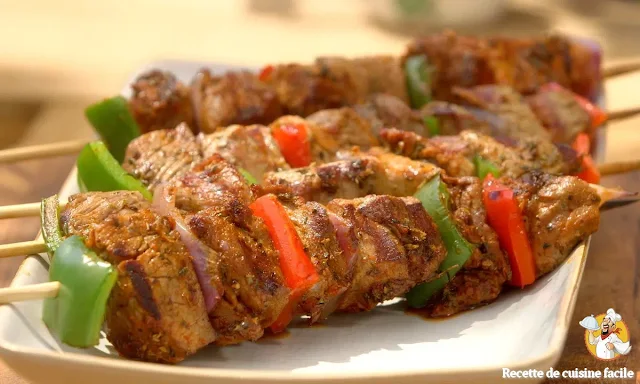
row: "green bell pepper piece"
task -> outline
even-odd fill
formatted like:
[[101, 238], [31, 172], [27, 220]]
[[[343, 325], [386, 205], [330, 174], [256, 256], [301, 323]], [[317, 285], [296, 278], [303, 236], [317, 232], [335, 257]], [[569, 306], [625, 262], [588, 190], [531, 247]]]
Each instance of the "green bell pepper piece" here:
[[109, 149], [116, 160], [121, 163], [124, 159], [127, 147], [130, 142], [141, 134], [140, 130], [136, 122], [129, 109], [127, 100], [121, 96], [116, 96], [97, 103], [90, 106], [85, 109], [85, 115], [90, 123], [98, 133]]
[[242, 168], [238, 168], [238, 170], [249, 184], [257, 185], [259, 184], [256, 178], [250, 173], [246, 170]]
[[424, 124], [426, 127], [430, 137], [436, 136], [440, 134], [440, 128], [438, 119], [434, 116], [425, 116], [423, 119]]
[[405, 74], [411, 106], [414, 109], [419, 109], [431, 100], [430, 69], [427, 64], [427, 58], [423, 55], [416, 55], [407, 59], [405, 63]]
[[81, 188], [85, 188], [88, 191], [112, 191], [123, 190], [138, 191], [146, 198], [152, 200], [152, 195], [143, 184], [125, 171], [114, 157], [110, 153], [104, 143], [97, 141], [86, 145], [81, 152], [77, 160], [78, 175], [81, 182]]
[[501, 173], [499, 167], [490, 161], [478, 155], [474, 156], [474, 163], [476, 167], [477, 176], [482, 180], [489, 174], [492, 174], [494, 177], [499, 178]]
[[110, 264], [102, 260], [93, 252], [88, 249], [81, 238], [77, 236], [71, 236], [62, 242], [55, 252], [49, 271], [50, 281], [57, 281], [61, 284], [57, 297], [45, 299], [43, 306], [43, 321], [52, 333], [64, 343], [74, 347], [85, 348], [97, 345], [105, 314], [107, 301], [118, 276], [116, 269]]
[[57, 194], [50, 197], [43, 199], [41, 205], [41, 226], [42, 234], [50, 260], [54, 255], [54, 253], [59, 246], [63, 239], [59, 224], [59, 203]]
[[418, 308], [425, 306], [430, 298], [442, 289], [446, 283], [452, 280], [457, 272], [471, 256], [474, 248], [460, 233], [450, 215], [449, 208], [450, 195], [446, 186], [439, 175], [424, 183], [414, 195], [420, 201], [427, 212], [435, 222], [447, 251], [447, 256], [438, 268], [442, 274], [437, 278], [431, 281], [420, 284], [409, 291], [406, 296], [407, 302], [411, 307]]

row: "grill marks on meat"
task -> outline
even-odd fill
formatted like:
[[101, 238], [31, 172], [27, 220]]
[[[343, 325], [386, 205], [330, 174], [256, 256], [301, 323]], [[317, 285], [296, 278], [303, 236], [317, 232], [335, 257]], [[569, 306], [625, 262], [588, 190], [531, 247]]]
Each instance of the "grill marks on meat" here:
[[279, 198], [293, 224], [307, 254], [310, 258], [320, 278], [319, 282], [303, 295], [299, 303], [297, 313], [309, 315], [311, 323], [324, 319], [335, 309], [340, 295], [346, 290], [351, 280], [351, 272], [348, 261], [344, 256], [340, 248], [334, 227], [331, 222], [326, 207], [316, 202], [307, 202], [299, 198]]
[[439, 136], [428, 139], [409, 132], [400, 131], [395, 129], [384, 129], [381, 134], [381, 139], [392, 152], [414, 159], [431, 162], [443, 168], [449, 176], [476, 176], [474, 157], [478, 154], [499, 167], [503, 176], [516, 178], [532, 170], [540, 170], [554, 174], [560, 173], [567, 174], [575, 172], [579, 168], [578, 157], [569, 156], [556, 145], [543, 140], [531, 139], [524, 140], [513, 147], [503, 144], [492, 138], [472, 131], [465, 131], [456, 136]]
[[600, 216], [599, 207], [600, 199], [595, 190], [587, 183], [575, 177], [546, 175], [541, 173], [526, 174], [521, 180], [506, 180], [506, 185], [514, 189], [515, 194], [523, 211], [533, 252], [535, 257], [538, 276], [548, 273], [560, 264], [578, 244], [598, 229]]
[[261, 183], [266, 172], [284, 170], [289, 168], [281, 153], [277, 144], [271, 135], [268, 127], [260, 125], [243, 126], [234, 125], [209, 135], [199, 135], [199, 139], [205, 159], [217, 154], [233, 165], [245, 169]]
[[117, 267], [118, 279], [107, 304], [106, 320], [107, 336], [118, 352], [127, 358], [166, 363], [177, 363], [215, 340], [215, 334], [208, 319], [205, 306], [189, 253], [174, 230], [169, 221], [154, 214], [149, 203], [137, 192], [95, 192], [72, 196], [61, 214], [61, 223], [66, 234], [83, 236], [88, 247], [97, 252], [103, 258]]
[[590, 118], [588, 114], [580, 105], [575, 98], [570, 92], [563, 89], [541, 91], [526, 98], [527, 102], [536, 115], [539, 120], [551, 134], [553, 142], [559, 143], [572, 144], [576, 136], [590, 126]]
[[301, 168], [280, 172], [271, 173], [266, 177], [262, 187], [264, 191], [277, 194], [290, 194], [302, 197], [306, 200], [315, 201], [325, 204], [334, 198], [350, 199], [372, 194], [399, 196], [408, 196], [413, 194], [421, 183], [436, 175], [439, 171], [436, 167], [430, 164], [409, 159], [405, 157], [392, 154], [378, 148], [373, 148], [367, 152], [351, 151], [338, 154], [343, 159], [329, 163]]
[[[495, 119], [500, 121], [496, 124], [492, 124], [493, 134], [519, 140], [532, 137], [547, 141], [551, 141], [551, 134], [546, 130], [521, 94], [517, 93], [512, 87], [495, 85], [483, 85], [467, 89], [455, 88], [451, 91], [460, 99], [462, 104], [474, 108], [468, 108], [471, 113], [490, 122]], [[496, 115], [488, 117], [488, 113]], [[476, 108], [480, 108], [480, 112]]]
[[471, 256], [458, 272], [450, 283], [446, 284], [440, 295], [436, 296], [429, 304], [428, 309], [431, 316], [436, 317], [448, 316], [495, 300], [501, 291], [503, 285], [511, 276], [509, 261], [500, 247], [497, 234], [486, 222], [486, 213], [482, 200], [482, 185], [479, 179], [472, 177], [453, 178], [449, 177], [443, 177], [443, 181], [447, 184], [450, 194], [450, 203], [451, 215], [462, 236], [475, 247]]
[[229, 125], [236, 124], [248, 125], [253, 124], [267, 124], [283, 114], [282, 108], [274, 90], [258, 79], [257, 75], [247, 71], [229, 72], [221, 76], [214, 76], [207, 70], [201, 70], [195, 77], [192, 85], [193, 91], [194, 109], [196, 113], [196, 119], [201, 132], [206, 133], [211, 133]]
[[210, 274], [217, 277], [221, 286], [217, 288], [222, 297], [211, 315], [211, 321], [218, 335], [216, 345], [236, 344], [247, 340], [256, 340], [262, 336], [264, 329], [274, 322], [288, 301], [290, 290], [285, 287], [283, 277], [279, 267], [279, 259], [268, 232], [262, 220], [253, 216], [248, 206], [256, 197], [237, 170], [218, 156], [214, 156], [198, 166], [193, 171], [174, 183], [176, 206], [183, 214], [193, 233], [209, 248]]
[[181, 124], [174, 129], [164, 129], [147, 133], [135, 139], [128, 145], [123, 166], [125, 170], [150, 188], [153, 189], [162, 183], [180, 176], [185, 173], [202, 160], [202, 156], [199, 145], [194, 136], [185, 124]]
[[415, 285], [432, 277], [446, 253], [434, 223], [422, 208], [420, 202], [413, 198], [401, 198], [386, 196], [368, 196], [364, 198], [351, 200], [335, 199], [328, 204], [327, 209], [343, 223], [342, 229], [344, 238], [355, 240], [350, 242], [353, 247], [353, 279], [350, 286], [341, 298], [338, 309], [343, 311], [354, 312], [371, 310], [379, 303], [403, 294]]
[[135, 119], [143, 133], [161, 129], [173, 129], [181, 123], [185, 123], [192, 128], [194, 120], [191, 102], [190, 89], [175, 78], [172, 73], [154, 70], [139, 76], [132, 85], [132, 95], [129, 101], [129, 107]]

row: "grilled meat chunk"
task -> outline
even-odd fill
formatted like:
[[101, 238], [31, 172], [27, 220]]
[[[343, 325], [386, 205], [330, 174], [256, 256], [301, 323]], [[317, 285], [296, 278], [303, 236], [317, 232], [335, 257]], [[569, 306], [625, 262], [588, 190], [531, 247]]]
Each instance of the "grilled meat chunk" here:
[[386, 93], [398, 99], [406, 104], [408, 103], [408, 94], [406, 88], [406, 79], [400, 62], [398, 58], [391, 56], [371, 56], [351, 59], [340, 57], [321, 57], [316, 60], [316, 65], [318, 65], [332, 78], [342, 78], [349, 79], [349, 83], [354, 85], [356, 94], [355, 98], [357, 103], [364, 102], [371, 94], [382, 93]]
[[185, 123], [190, 127], [194, 127], [193, 110], [191, 103], [190, 89], [175, 78], [174, 74], [157, 70], [153, 70], [138, 77], [131, 86], [132, 94], [129, 100], [129, 107], [138, 125], [143, 133], [161, 129], [173, 129], [181, 123]]
[[[485, 119], [473, 114], [463, 107], [455, 104], [439, 101], [432, 101], [423, 106], [418, 113], [422, 120], [431, 117], [437, 120], [438, 135], [456, 135], [465, 130], [471, 130], [486, 134], [492, 134], [495, 130], [493, 126], [500, 125], [489, 119]], [[430, 132], [422, 133], [416, 130], [403, 129], [414, 132], [424, 137], [433, 136]], [[392, 124], [386, 127], [393, 127]], [[400, 127], [394, 127], [400, 129]]]
[[173, 184], [176, 206], [184, 217], [191, 230], [210, 250], [210, 261], [208, 265], [210, 275], [218, 277], [221, 285], [218, 290], [222, 297], [209, 317], [218, 335], [216, 345], [236, 344], [248, 340], [256, 340], [262, 336], [264, 329], [273, 323], [288, 301], [290, 290], [285, 286], [276, 251], [263, 221], [252, 214], [248, 206], [256, 197], [237, 170], [218, 156], [213, 156]]
[[578, 134], [586, 130], [590, 130], [591, 121], [589, 115], [578, 102], [572, 93], [562, 88], [540, 91], [526, 98], [529, 105], [545, 128], [551, 133], [553, 142], [559, 143], [572, 144]]
[[266, 172], [284, 170], [289, 168], [280, 151], [278, 146], [271, 135], [268, 127], [260, 125], [243, 126], [239, 125], [234, 125], [212, 134], [198, 136], [205, 159], [216, 154], [237, 167], [245, 169], [261, 183]]
[[353, 265], [353, 278], [351, 284], [340, 300], [339, 310], [351, 312], [371, 310], [380, 302], [402, 295], [415, 285], [433, 277], [446, 252], [436, 227], [417, 199], [409, 197], [401, 198], [386, 196], [369, 196], [352, 200], [335, 199], [326, 206], [332, 214], [346, 260]]
[[246, 125], [255, 124], [267, 124], [283, 114], [282, 108], [275, 92], [269, 87], [258, 79], [256, 75], [247, 71], [228, 72], [221, 76], [214, 76], [207, 70], [201, 70], [194, 79], [192, 86], [194, 109], [196, 114], [195, 119], [201, 132], [206, 133], [211, 133], [229, 125], [236, 124]]
[[413, 194], [421, 183], [437, 174], [439, 170], [433, 165], [390, 153], [378, 148], [373, 148], [367, 152], [352, 151], [339, 153], [340, 160], [329, 163], [267, 174], [263, 186], [263, 191], [278, 194], [290, 194], [302, 197], [306, 200], [315, 201], [325, 204], [334, 198], [350, 199], [371, 194], [386, 194], [394, 196], [408, 196]]
[[185, 173], [202, 160], [202, 156], [199, 145], [194, 136], [185, 124], [181, 124], [174, 129], [166, 129], [153, 131], [136, 138], [128, 145], [122, 167], [129, 173], [141, 181], [152, 190], [160, 184], [179, 176]]
[[579, 169], [579, 156], [572, 156], [566, 152], [574, 152], [569, 148], [561, 148], [547, 141], [532, 139], [522, 140], [513, 147], [504, 144], [490, 137], [471, 131], [465, 131], [456, 136], [440, 136], [429, 139], [421, 137], [411, 132], [405, 132], [393, 129], [384, 129], [381, 134], [381, 139], [392, 152], [418, 160], [428, 161], [442, 167], [449, 176], [476, 176], [474, 157], [479, 156], [490, 161], [501, 169], [502, 175], [516, 178], [532, 170], [541, 170], [553, 174], [571, 174]]
[[536, 172], [524, 175], [520, 180], [502, 180], [506, 185], [513, 189], [523, 211], [533, 252], [535, 257], [538, 276], [548, 273], [566, 259], [575, 247], [598, 229], [600, 214], [599, 208], [600, 198], [595, 190], [587, 183], [575, 177], [565, 176], [555, 176]]
[[521, 94], [517, 93], [513, 88], [506, 86], [484, 85], [467, 89], [459, 88], [453, 88], [454, 94], [461, 100], [461, 104], [467, 106], [470, 113], [491, 125], [493, 135], [506, 137], [519, 140], [533, 138], [550, 141], [551, 135], [540, 122], [535, 114]]
[[424, 136], [428, 136], [429, 132], [427, 127], [424, 122], [422, 116], [414, 111], [401, 99], [389, 94], [377, 93], [379, 94], [372, 94], [365, 102], [353, 106], [355, 111], [369, 122], [373, 134], [377, 137], [382, 129], [391, 127], [403, 130], [412, 131]]
[[309, 315], [311, 323], [324, 319], [336, 309], [340, 295], [346, 290], [351, 280], [351, 272], [339, 246], [335, 231], [325, 207], [317, 202], [306, 202], [298, 197], [280, 199], [287, 214], [292, 221], [306, 253], [311, 260], [321, 280], [304, 294], [299, 303], [297, 312], [302, 314]]
[[106, 319], [107, 337], [119, 353], [127, 358], [166, 363], [177, 363], [215, 340], [215, 333], [208, 319], [204, 301], [192, 263], [192, 259], [170, 221], [155, 214], [150, 208], [150, 204], [139, 193], [119, 191], [86, 193], [72, 196], [61, 214], [61, 224], [66, 234], [84, 237], [87, 246], [94, 250], [104, 259], [118, 267], [118, 279], [107, 304]]
[[353, 80], [345, 73], [331, 73], [326, 66], [319, 63], [309, 65], [289, 64], [277, 65], [264, 77], [264, 81], [275, 91], [285, 113], [292, 115], [307, 116], [322, 109], [337, 108], [356, 103], [357, 99], [356, 89]]
[[437, 317], [447, 316], [485, 304], [495, 300], [501, 291], [503, 285], [511, 276], [509, 261], [501, 249], [495, 231], [486, 223], [486, 212], [482, 201], [482, 185], [479, 179], [472, 177], [453, 178], [449, 177], [442, 177], [449, 190], [451, 215], [461, 235], [475, 248], [469, 260], [462, 266], [451, 282], [446, 285], [441, 293], [433, 298], [427, 306], [430, 316]]

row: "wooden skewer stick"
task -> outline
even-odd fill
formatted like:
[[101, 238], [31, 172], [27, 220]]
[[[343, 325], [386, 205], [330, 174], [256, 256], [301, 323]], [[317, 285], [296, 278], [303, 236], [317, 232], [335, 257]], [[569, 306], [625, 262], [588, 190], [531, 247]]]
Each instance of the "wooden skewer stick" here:
[[630, 61], [616, 64], [607, 68], [603, 68], [603, 78], [607, 79], [608, 78], [614, 77], [636, 71], [640, 69], [640, 59], [635, 59]]
[[611, 122], [612, 121], [620, 120], [624, 119], [640, 114], [640, 107], [635, 107], [633, 108], [625, 109], [617, 111], [614, 111], [607, 114], [607, 121]]
[[57, 296], [60, 288], [60, 283], [56, 281], [18, 287], [12, 287], [0, 289], [0, 304], [5, 304], [22, 301], [43, 299], [46, 298], [51, 298]]
[[601, 175], [610, 175], [624, 173], [640, 169], [640, 160], [635, 160], [633, 161], [621, 162], [617, 162], [605, 164], [598, 166], [598, 169]]
[[43, 253], [47, 251], [46, 245], [43, 240], [36, 240], [34, 241], [30, 241], [18, 243], [0, 245], [0, 258], [3, 258], [36, 254]]
[[40, 215], [41, 203], [27, 203], [29, 204], [24, 204], [4, 206], [0, 207], [0, 219], [8, 219], [13, 218], [28, 217]]
[[8, 149], [0, 151], [0, 163], [7, 163], [40, 158], [74, 154], [78, 153], [87, 143], [86, 141], [69, 141], [65, 142], [56, 143], [17, 148]]

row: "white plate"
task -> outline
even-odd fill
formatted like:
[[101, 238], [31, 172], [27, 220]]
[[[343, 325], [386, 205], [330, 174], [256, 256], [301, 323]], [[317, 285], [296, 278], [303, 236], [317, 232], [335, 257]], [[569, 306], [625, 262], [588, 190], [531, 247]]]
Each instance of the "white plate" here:
[[[151, 382], [158, 384], [211, 383], [254, 383], [296, 382], [315, 383], [339, 382], [364, 383], [391, 382], [395, 383], [460, 382], [467, 379], [476, 382], [492, 382], [501, 379], [502, 368], [521, 369], [547, 369], [557, 362], [564, 344], [587, 254], [587, 245], [582, 244], [561, 266], [528, 289], [505, 293], [494, 303], [445, 320], [429, 321], [403, 312], [401, 304], [388, 304], [366, 314], [333, 316], [323, 327], [293, 328], [288, 337], [222, 348], [209, 347], [177, 366], [172, 366], [130, 361], [119, 358], [103, 338], [99, 347], [87, 350], [74, 349], [60, 344], [51, 336], [41, 320], [41, 301], [34, 301], [0, 307], [0, 354], [9, 366], [34, 383], [100, 383]], [[26, 259], [20, 268], [12, 285], [20, 286], [48, 281], [47, 263], [43, 257], [33, 256]], [[162, 62], [151, 65], [174, 72], [186, 82], [203, 63]], [[77, 192], [75, 169], [61, 189], [61, 198]], [[219, 65], [216, 70], [230, 69]]]

